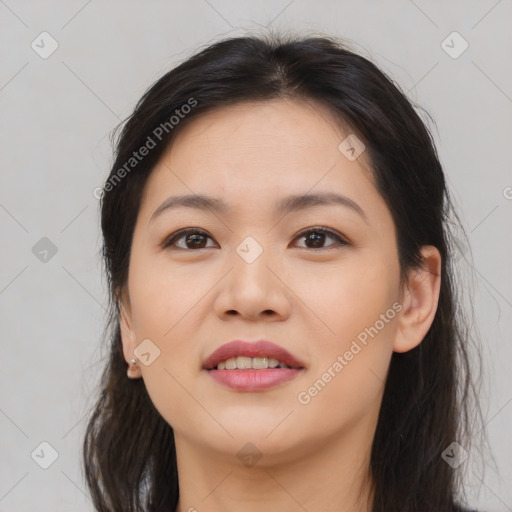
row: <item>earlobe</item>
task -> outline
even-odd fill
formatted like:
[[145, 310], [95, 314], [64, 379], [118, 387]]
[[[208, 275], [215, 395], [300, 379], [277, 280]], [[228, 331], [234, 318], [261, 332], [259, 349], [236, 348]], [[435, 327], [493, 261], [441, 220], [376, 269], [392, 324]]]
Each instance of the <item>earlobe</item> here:
[[394, 352], [407, 352], [420, 344], [430, 328], [435, 316], [439, 299], [441, 280], [441, 256], [437, 248], [433, 246], [423, 246], [421, 251], [423, 255], [423, 264], [421, 268], [411, 270], [402, 291], [402, 303], [403, 307], [398, 316], [398, 326], [393, 348]]

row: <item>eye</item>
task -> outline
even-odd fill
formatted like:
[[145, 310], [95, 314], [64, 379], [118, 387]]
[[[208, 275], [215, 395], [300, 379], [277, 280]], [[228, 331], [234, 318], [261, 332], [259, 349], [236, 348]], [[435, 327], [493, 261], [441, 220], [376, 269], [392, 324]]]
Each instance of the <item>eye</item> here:
[[[313, 247], [306, 246], [305, 248], [320, 249], [329, 249], [341, 246], [348, 245], [348, 242], [341, 237], [338, 233], [330, 229], [321, 227], [315, 227], [304, 231], [295, 238], [297, 239], [304, 238], [306, 243], [312, 243]], [[325, 243], [326, 238], [334, 239], [336, 243], [330, 245], [326, 247], [320, 247]]]
[[[169, 248], [186, 250], [189, 249], [201, 249], [208, 248], [206, 245], [208, 238], [213, 239], [206, 231], [196, 228], [189, 228], [177, 231], [173, 234], [162, 243], [162, 248]], [[305, 239], [306, 244], [312, 244], [312, 246], [307, 246], [302, 248], [321, 249], [328, 249], [345, 245], [349, 243], [341, 237], [338, 233], [330, 229], [321, 227], [315, 227], [302, 232], [295, 239]], [[328, 237], [336, 241], [326, 247], [322, 247]], [[176, 243], [183, 241], [180, 246]]]
[[[191, 228], [189, 229], [179, 230], [163, 242], [162, 247], [167, 248], [171, 247], [185, 250], [190, 249], [201, 249], [206, 248], [205, 243], [206, 239], [211, 237], [203, 230], [196, 228]], [[184, 239], [185, 246], [181, 245], [181, 246], [176, 245], [176, 242]]]

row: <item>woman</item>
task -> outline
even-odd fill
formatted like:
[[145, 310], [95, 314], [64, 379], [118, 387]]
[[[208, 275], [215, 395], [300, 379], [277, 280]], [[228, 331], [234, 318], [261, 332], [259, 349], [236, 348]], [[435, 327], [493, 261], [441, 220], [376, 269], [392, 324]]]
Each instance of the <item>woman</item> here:
[[111, 293], [111, 347], [99, 397], [88, 425], [83, 452], [86, 477], [97, 510], [108, 511], [306, 511], [443, 512], [464, 510], [457, 502], [462, 487], [458, 475], [467, 454], [471, 381], [466, 353], [468, 340], [456, 301], [448, 226], [453, 210], [432, 137], [404, 94], [373, 64], [332, 38], [245, 37], [225, 40], [206, 48], [163, 76], [143, 95], [117, 141], [115, 161], [102, 193], [103, 254]]

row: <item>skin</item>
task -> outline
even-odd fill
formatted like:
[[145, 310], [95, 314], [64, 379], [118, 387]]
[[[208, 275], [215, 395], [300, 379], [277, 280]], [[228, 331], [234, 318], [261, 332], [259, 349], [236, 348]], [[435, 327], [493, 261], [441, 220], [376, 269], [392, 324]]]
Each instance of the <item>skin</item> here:
[[[389, 210], [376, 188], [364, 153], [352, 162], [337, 149], [350, 131], [342, 131], [323, 107], [306, 101], [276, 100], [260, 103], [244, 103], [212, 111], [191, 121], [182, 130], [153, 171], [145, 187], [133, 239], [128, 282], [122, 298], [122, 340], [126, 362], [133, 358], [137, 346], [148, 337], [161, 353], [149, 366], [140, 362], [130, 376], [143, 379], [153, 403], [175, 432], [180, 491], [179, 511], [319, 511], [369, 511], [371, 503], [369, 455], [392, 351], [405, 352], [420, 344], [434, 318], [440, 290], [440, 254], [432, 245], [423, 247], [425, 267], [410, 272], [407, 282], [400, 283], [395, 227]], [[201, 367], [204, 359], [217, 348], [232, 339], [271, 340], [304, 361], [307, 369], [294, 379], [266, 391], [240, 392], [220, 386]], [[373, 325], [397, 302], [402, 309], [343, 367], [306, 405], [297, 396], [310, 388], [365, 329]], [[334, 204], [317, 206], [276, 218], [271, 213], [276, 202], [284, 196], [309, 192], [335, 192], [346, 195], [363, 209], [367, 220], [349, 208]], [[186, 208], [168, 210], [150, 221], [152, 214], [168, 197], [194, 193], [221, 197], [231, 208], [223, 214]], [[161, 243], [180, 228], [199, 228], [209, 233], [200, 250], [182, 237], [173, 247], [163, 248]], [[340, 246], [329, 235], [316, 246], [300, 235], [305, 229], [324, 226], [337, 231], [349, 244]], [[264, 251], [249, 265], [235, 250], [247, 236], [252, 236]], [[263, 455], [254, 466], [246, 465], [236, 453], [250, 441], [254, 454]]]

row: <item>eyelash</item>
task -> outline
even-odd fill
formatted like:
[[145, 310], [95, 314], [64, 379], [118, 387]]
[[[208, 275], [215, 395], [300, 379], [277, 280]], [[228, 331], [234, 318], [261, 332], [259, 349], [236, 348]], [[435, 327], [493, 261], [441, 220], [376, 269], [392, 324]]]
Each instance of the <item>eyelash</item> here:
[[[349, 245], [349, 243], [340, 235], [337, 232], [325, 227], [316, 227], [314, 228], [308, 228], [297, 235], [294, 240], [301, 238], [310, 233], [322, 233], [336, 240], [336, 243], [324, 248], [315, 248], [301, 247], [301, 249], [309, 249], [315, 251], [326, 250], [330, 250], [337, 247]], [[162, 242], [162, 248], [167, 249], [175, 250], [192, 251], [197, 250], [206, 249], [209, 247], [205, 247], [198, 249], [194, 249], [178, 247], [171, 247], [174, 243], [190, 234], [197, 234], [212, 238], [206, 231], [198, 228], [185, 228], [187, 229], [180, 230], [174, 233]]]

